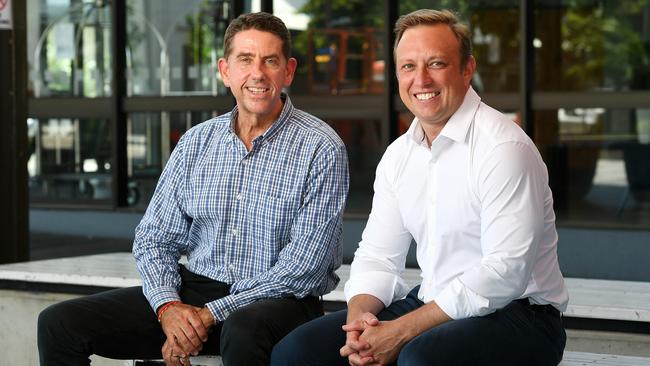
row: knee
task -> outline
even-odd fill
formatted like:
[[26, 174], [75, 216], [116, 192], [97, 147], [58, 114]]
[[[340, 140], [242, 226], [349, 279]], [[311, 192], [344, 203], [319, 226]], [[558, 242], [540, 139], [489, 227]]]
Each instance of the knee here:
[[313, 337], [306, 337], [303, 333], [303, 327], [299, 327], [291, 332], [275, 345], [272, 351], [271, 358], [271, 366], [304, 365], [308, 364], [307, 360], [308, 352], [310, 348], [310, 343], [313, 342]]
[[250, 342], [251, 337], [254, 337], [256, 333], [259, 333], [264, 324], [263, 319], [260, 319], [255, 312], [248, 312], [243, 308], [231, 313], [224, 322], [221, 332], [221, 337], [222, 341], [227, 340], [233, 343], [246, 343]]
[[397, 362], [397, 366], [421, 366], [428, 365], [431, 361], [426, 359], [423, 354], [423, 353], [417, 346], [410, 342], [405, 345], [402, 349], [399, 355]]
[[72, 322], [67, 320], [69, 314], [64, 304], [59, 303], [50, 306], [40, 312], [37, 324], [37, 337], [39, 343], [44, 342], [50, 343], [61, 339], [63, 334], [59, 334], [65, 330]]

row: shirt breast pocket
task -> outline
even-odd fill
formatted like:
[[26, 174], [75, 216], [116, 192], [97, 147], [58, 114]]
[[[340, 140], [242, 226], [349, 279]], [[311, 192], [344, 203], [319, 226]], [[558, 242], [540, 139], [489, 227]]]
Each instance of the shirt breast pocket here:
[[295, 211], [293, 202], [290, 198], [274, 195], [268, 193], [264, 193], [251, 198], [248, 213], [251, 224], [250, 230], [254, 240], [258, 242], [261, 246], [274, 252], [279, 252], [290, 239], [291, 227]]

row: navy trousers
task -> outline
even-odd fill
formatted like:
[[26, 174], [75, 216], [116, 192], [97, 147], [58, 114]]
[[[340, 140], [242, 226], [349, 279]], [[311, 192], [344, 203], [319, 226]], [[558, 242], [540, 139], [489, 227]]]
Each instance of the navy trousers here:
[[[418, 366], [457, 365], [478, 366], [482, 365], [517, 366], [526, 365], [555, 366], [561, 361], [566, 339], [559, 312], [550, 306], [529, 305], [527, 301], [518, 300], [495, 312], [485, 316], [450, 321], [427, 331], [412, 340], [403, 347], [395, 364], [401, 366]], [[304, 324], [293, 331], [274, 347], [271, 362], [272, 366], [323, 366], [348, 365], [348, 360], [339, 356], [339, 349], [345, 344], [345, 333], [340, 327], [346, 323], [347, 312], [343, 310], [325, 316]], [[424, 305], [417, 297], [418, 286], [410, 292], [406, 298], [392, 304], [377, 315], [380, 320], [392, 320]]]
[[[162, 346], [166, 339], [154, 312], [144, 296], [141, 287], [132, 287], [104, 292], [55, 304], [42, 311], [38, 320], [38, 346], [41, 366], [62, 365], [90, 365], [89, 356], [93, 354], [115, 359], [160, 359]], [[225, 322], [218, 323], [212, 330], [200, 354], [220, 354], [226, 366], [255, 365], [268, 365], [272, 348], [277, 342], [298, 325], [322, 315], [322, 305], [317, 297], [309, 297], [304, 299], [288, 298], [260, 300], [231, 313]], [[180, 295], [183, 302], [196, 306], [202, 306], [206, 303], [229, 294], [229, 285], [194, 274], [181, 267], [182, 286]]]

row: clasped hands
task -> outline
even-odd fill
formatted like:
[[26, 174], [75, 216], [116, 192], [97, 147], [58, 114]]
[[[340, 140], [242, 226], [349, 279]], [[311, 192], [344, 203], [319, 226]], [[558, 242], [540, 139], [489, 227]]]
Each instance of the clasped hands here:
[[161, 316], [160, 321], [162, 329], [167, 338], [162, 348], [163, 358], [167, 366], [185, 366], [190, 365], [189, 357], [198, 355], [203, 347], [203, 343], [207, 341], [209, 331], [214, 325], [214, 319], [209, 310], [205, 307], [201, 308], [182, 303], [178, 303], [170, 306]]
[[386, 365], [396, 360], [402, 347], [407, 342], [400, 331], [397, 321], [379, 321], [373, 313], [366, 312], [356, 319], [344, 325], [342, 328], [346, 333], [346, 343], [340, 350], [340, 356], [348, 358], [349, 364], [353, 366], [369, 366]]

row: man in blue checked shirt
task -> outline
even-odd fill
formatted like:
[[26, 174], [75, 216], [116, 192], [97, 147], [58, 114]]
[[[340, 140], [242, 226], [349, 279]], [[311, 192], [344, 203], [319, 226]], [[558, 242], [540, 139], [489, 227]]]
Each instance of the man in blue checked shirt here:
[[[204, 353], [221, 354], [225, 365], [267, 365], [273, 345], [295, 327], [322, 314], [322, 307], [318, 297], [334, 289], [339, 280], [334, 271], [341, 265], [341, 224], [349, 181], [345, 146], [333, 130], [320, 120], [295, 108], [282, 89], [290, 85], [296, 68], [296, 60], [290, 57], [290, 36], [283, 22], [269, 13], [244, 14], [230, 24], [225, 34], [224, 55], [218, 66], [225, 85], [230, 88], [238, 105], [230, 112], [194, 127], [181, 138], [162, 174], [151, 202], [136, 232], [133, 250], [144, 286], [111, 291], [54, 305], [43, 311], [39, 317], [38, 338], [41, 365], [87, 365], [91, 353], [111, 358], [163, 358], [168, 365], [189, 365], [189, 356]], [[187, 254], [187, 265], [179, 265], [181, 254]]]

